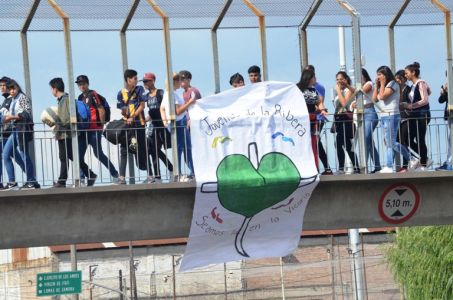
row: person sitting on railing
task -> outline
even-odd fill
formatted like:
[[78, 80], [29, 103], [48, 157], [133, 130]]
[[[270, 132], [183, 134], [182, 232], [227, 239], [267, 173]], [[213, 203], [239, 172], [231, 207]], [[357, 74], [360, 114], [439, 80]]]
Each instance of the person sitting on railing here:
[[384, 132], [384, 140], [386, 148], [386, 166], [379, 173], [393, 173], [394, 152], [400, 153], [406, 159], [410, 161], [409, 166], [410, 168], [414, 168], [417, 163], [416, 158], [412, 158], [408, 148], [398, 142], [397, 141], [397, 133], [399, 128], [400, 122], [399, 99], [400, 101], [400, 86], [396, 83], [394, 75], [388, 66], [382, 66], [377, 69], [377, 76], [375, 82], [375, 87], [372, 98], [374, 102], [379, 102], [380, 107], [383, 111], [378, 114], [381, 116], [381, 122]]
[[405, 75], [408, 80], [412, 81], [413, 84], [409, 93], [409, 99], [410, 103], [405, 103], [404, 108], [408, 111], [410, 119], [409, 121], [410, 131], [410, 140], [415, 139], [416, 148], [411, 148], [419, 154], [420, 158], [419, 164], [417, 166], [417, 170], [423, 171], [432, 165], [432, 160], [428, 158], [428, 152], [426, 142], [426, 137], [427, 127], [430, 122], [431, 117], [429, 101], [430, 89], [426, 81], [420, 78], [420, 65], [417, 61], [405, 67]]
[[[9, 123], [4, 123], [4, 117], [8, 115], [11, 106], [12, 98], [9, 93], [7, 85], [10, 83], [11, 79], [7, 77], [2, 77], [0, 80], [0, 90], [4, 98], [3, 102], [0, 106], [0, 118], [1, 124], [0, 131], [1, 129], [0, 138], [0, 178], [2, 181], [3, 165], [2, 167], [3, 160], [1, 157], [3, 153], [3, 150], [8, 139], [12, 132], [12, 124], [8, 122]], [[13, 152], [14, 150], [13, 156], [16, 162], [24, 173], [25, 171], [25, 165], [19, 152], [18, 147], [14, 147]], [[8, 179], [9, 180], [5, 187], [1, 181], [0, 184], [0, 190], [8, 190], [19, 186], [15, 180], [15, 175], [13, 171], [13, 177]]]
[[[78, 101], [82, 101], [87, 104], [90, 109], [90, 113], [91, 120], [88, 130], [84, 130], [79, 133], [80, 149], [80, 155], [84, 156], [88, 146], [91, 145], [94, 154], [98, 159], [109, 171], [114, 183], [118, 182], [119, 174], [115, 167], [109, 159], [104, 153], [102, 149], [102, 142], [101, 144], [103, 126], [106, 122], [106, 110], [104, 107], [106, 100], [103, 96], [97, 93], [96, 91], [89, 88], [89, 78], [85, 75], [79, 75], [75, 82], [78, 86], [80, 91], [82, 92], [78, 97]], [[82, 171], [81, 177], [83, 179], [85, 175]]]
[[[52, 184], [54, 188], [65, 188], [68, 175], [69, 160], [73, 161], [72, 136], [70, 118], [70, 108], [71, 102], [67, 93], [65, 93], [65, 86], [62, 78], [53, 78], [49, 83], [52, 95], [57, 99], [58, 106], [57, 107], [57, 118], [54, 129], [55, 137], [58, 143], [60, 166], [60, 174], [58, 180]], [[96, 180], [97, 176], [88, 166], [84, 161], [84, 157], [79, 155], [79, 162], [80, 168], [84, 173], [90, 175], [86, 185], [93, 186]], [[80, 152], [80, 148], [76, 150]], [[74, 133], [78, 135], [78, 132]]]
[[[411, 88], [407, 83], [404, 70], [400, 70], [395, 73], [395, 81], [399, 84], [400, 88], [400, 115], [401, 119], [400, 126], [398, 133], [397, 141], [403, 145], [407, 147], [411, 147], [413, 150], [414, 144], [414, 139], [411, 140], [409, 133], [410, 132], [409, 125], [409, 115], [405, 108], [405, 104], [409, 102], [409, 93]], [[404, 173], [408, 171], [408, 160], [403, 156], [403, 162], [399, 171], [399, 173]]]
[[354, 137], [355, 131], [355, 126], [353, 123], [353, 113], [348, 109], [352, 104], [355, 88], [351, 86], [351, 78], [343, 71], [339, 71], [336, 75], [336, 83], [335, 90], [337, 95], [334, 100], [335, 112], [334, 117], [335, 121], [334, 126], [334, 132], [337, 134], [336, 139], [336, 149], [338, 160], [338, 174], [345, 174], [344, 168], [345, 160], [345, 155], [344, 151], [346, 151], [354, 167], [354, 173], [359, 175], [360, 171], [358, 164], [358, 160], [356, 156], [351, 142]]
[[31, 101], [22, 91], [19, 85], [15, 80], [11, 80], [7, 87], [12, 98], [10, 109], [10, 114], [5, 116], [2, 121], [5, 123], [12, 122], [12, 134], [9, 136], [4, 149], [3, 158], [9, 178], [14, 178], [14, 167], [13, 162], [14, 148], [18, 147], [20, 155], [25, 164], [26, 182], [22, 187], [22, 189], [33, 189], [40, 188], [40, 186], [36, 179], [35, 174], [34, 166], [30, 155], [31, 145], [33, 142], [33, 122], [31, 106]]
[[148, 170], [146, 138], [145, 126], [146, 122], [144, 112], [146, 100], [144, 86], [138, 86], [137, 71], [128, 68], [124, 73], [124, 78], [125, 84], [124, 88], [119, 91], [117, 97], [117, 105], [130, 128], [127, 132], [126, 142], [120, 144], [120, 171], [119, 184], [126, 184], [125, 175], [129, 152], [135, 154], [137, 164], [139, 169], [148, 171], [147, 179], [142, 183], [151, 183], [155, 181], [151, 170]]
[[444, 118], [447, 122], [448, 126], [447, 131], [448, 129], [448, 135], [447, 158], [445, 162], [435, 170], [438, 171], [452, 171], [453, 169], [452, 165], [451, 144], [451, 132], [450, 130], [452, 122], [449, 112], [448, 107], [448, 85], [446, 84], [441, 86], [441, 90], [440, 95], [438, 99], [439, 104], [445, 103]]
[[317, 139], [318, 141], [317, 146], [318, 154], [319, 158], [323, 164], [324, 170], [320, 175], [333, 175], [333, 173], [328, 162], [328, 158], [321, 140], [321, 133], [324, 126], [326, 122], [326, 117], [328, 114], [327, 110], [324, 105], [325, 95], [325, 89], [323, 85], [316, 81], [316, 73], [314, 65], [307, 65], [304, 69], [313, 71], [315, 78], [315, 84], [312, 86], [316, 89], [318, 96], [320, 105], [317, 108], [316, 120], [318, 127], [318, 134]]
[[[177, 145], [178, 165], [179, 177], [174, 179], [178, 181], [191, 181], [194, 177], [194, 172], [190, 134], [190, 133], [187, 127], [187, 110], [189, 106], [196, 102], [195, 98], [190, 99], [186, 104], [184, 101], [175, 91], [180, 88], [180, 75], [176, 73], [173, 76], [173, 94], [175, 103], [176, 119], [176, 129]], [[164, 126], [169, 130], [170, 122], [169, 90], [165, 90], [164, 98], [160, 110]], [[183, 154], [189, 170], [189, 176], [182, 175], [181, 156]]]
[[165, 128], [161, 118], [160, 109], [164, 94], [164, 90], [155, 88], [156, 75], [152, 73], [145, 73], [142, 80], [145, 88], [149, 91], [144, 95], [147, 99], [147, 105], [149, 109], [147, 119], [150, 122], [149, 131], [147, 135], [147, 142], [148, 152], [152, 158], [152, 165], [156, 182], [161, 182], [161, 175], [159, 159], [166, 165], [171, 177], [172, 177], [173, 167], [172, 163], [170, 162], [165, 153], [161, 149], [163, 145], [165, 151], [171, 147], [171, 136]]

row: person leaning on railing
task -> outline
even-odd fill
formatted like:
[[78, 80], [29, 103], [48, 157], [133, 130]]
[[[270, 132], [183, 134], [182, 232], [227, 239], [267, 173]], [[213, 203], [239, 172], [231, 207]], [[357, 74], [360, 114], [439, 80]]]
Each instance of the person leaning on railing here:
[[3, 158], [9, 178], [14, 178], [14, 165], [12, 161], [15, 147], [19, 149], [19, 153], [25, 165], [26, 182], [22, 187], [22, 189], [33, 189], [40, 188], [40, 186], [36, 179], [35, 174], [34, 166], [30, 155], [31, 145], [33, 142], [33, 122], [31, 106], [31, 101], [22, 91], [19, 85], [15, 80], [11, 80], [7, 87], [12, 98], [10, 109], [10, 114], [5, 116], [2, 121], [5, 123], [11, 122], [12, 126], [12, 134], [9, 136], [4, 149]]
[[[409, 101], [409, 93], [411, 88], [407, 83], [404, 70], [400, 70], [395, 73], [395, 81], [399, 84], [400, 88], [400, 105], [399, 103], [401, 121], [400, 122], [400, 127], [398, 131], [397, 141], [403, 145], [412, 149], [416, 146], [414, 139], [410, 139], [409, 119], [409, 115], [407, 111], [404, 107]], [[403, 155], [403, 162], [401, 168], [398, 172], [403, 173], [408, 171], [408, 161]]]
[[[374, 170], [368, 173], [373, 173], [380, 172], [381, 168], [379, 154], [375, 145], [373, 138], [373, 133], [377, 126], [379, 122], [375, 107], [375, 103], [372, 101], [373, 89], [373, 83], [369, 74], [366, 69], [362, 68], [362, 73], [361, 78], [363, 95], [364, 115], [365, 144], [366, 161], [367, 165], [370, 158], [374, 163]], [[356, 109], [357, 105], [356, 101], [354, 101], [351, 106]]]
[[336, 134], [336, 149], [338, 161], [338, 174], [344, 174], [345, 154], [345, 150], [354, 166], [354, 173], [359, 175], [360, 171], [358, 164], [358, 160], [353, 148], [351, 140], [354, 138], [355, 130], [355, 126], [353, 123], [353, 115], [349, 108], [351, 105], [354, 97], [355, 88], [351, 86], [351, 78], [343, 71], [339, 71], [336, 75], [336, 83], [335, 90], [337, 95], [334, 101], [335, 112], [334, 117], [335, 120], [334, 125], [334, 131]]
[[[0, 90], [4, 99], [3, 103], [0, 106], [0, 122], [1, 120], [0, 129], [1, 133], [0, 134], [0, 177], [3, 181], [3, 165], [2, 167], [3, 161], [2, 157], [5, 145], [9, 137], [12, 133], [12, 125], [10, 122], [6, 123], [4, 122], [4, 118], [9, 114], [12, 98], [9, 93], [7, 85], [10, 83], [11, 79], [7, 77], [2, 77], [0, 80]], [[13, 171], [13, 177], [8, 177], [8, 183], [4, 186], [2, 182], [0, 182], [0, 190], [7, 190], [15, 188], [19, 185], [17, 183], [15, 180], [15, 175]], [[25, 172], [25, 165], [19, 152], [18, 147], [14, 147], [13, 151], [13, 156], [15, 160], [17, 165]]]
[[[314, 87], [316, 80], [315, 73], [309, 69], [305, 69], [302, 73], [299, 81], [296, 86], [299, 88], [303, 95], [305, 100], [309, 115], [310, 123], [311, 140], [312, 150], [314, 155], [316, 167], [317, 167], [319, 172], [318, 151], [318, 138], [319, 134], [318, 129], [318, 123], [317, 119], [318, 105], [320, 108], [320, 110], [324, 108], [317, 91]], [[326, 112], [324, 109], [323, 111], [325, 114]]]
[[[49, 83], [52, 95], [57, 99], [57, 117], [54, 130], [55, 136], [58, 143], [60, 166], [60, 174], [58, 180], [53, 185], [54, 188], [65, 188], [68, 175], [69, 160], [73, 161], [72, 137], [70, 119], [70, 102], [69, 95], [63, 91], [65, 91], [65, 86], [62, 78], [53, 78]], [[89, 178], [87, 182], [88, 187], [94, 185], [97, 176], [88, 166], [84, 161], [84, 157], [79, 155], [79, 165], [84, 174], [89, 174]]]
[[448, 126], [447, 131], [448, 129], [448, 135], [447, 158], [446, 160], [440, 167], [436, 168], [436, 171], [452, 171], [453, 169], [452, 165], [451, 144], [451, 131], [450, 131], [452, 120], [449, 113], [448, 106], [448, 85], [446, 84], [441, 86], [441, 90], [440, 95], [438, 99], [439, 104], [445, 103], [444, 118], [447, 122]]
[[399, 109], [400, 93], [400, 86], [396, 83], [394, 75], [388, 66], [381, 66], [376, 71], [377, 75], [372, 98], [374, 102], [378, 102], [382, 111], [379, 114], [381, 118], [381, 122], [384, 132], [384, 143], [386, 147], [386, 166], [379, 173], [393, 173], [393, 164], [395, 152], [400, 153], [403, 157], [409, 161], [409, 167], [414, 169], [418, 161], [415, 157], [413, 159], [407, 147], [397, 142], [397, 135], [400, 123], [400, 113]]
[[427, 154], [428, 152], [426, 142], [426, 137], [427, 127], [430, 122], [431, 117], [429, 101], [430, 89], [426, 81], [420, 78], [420, 65], [417, 61], [405, 67], [405, 75], [408, 80], [412, 81], [413, 84], [409, 93], [409, 99], [410, 103], [406, 103], [404, 107], [409, 113], [410, 140], [415, 139], [416, 147], [412, 149], [419, 154], [420, 158], [419, 165], [417, 165], [418, 170], [422, 171], [431, 166], [433, 162], [429, 159]]

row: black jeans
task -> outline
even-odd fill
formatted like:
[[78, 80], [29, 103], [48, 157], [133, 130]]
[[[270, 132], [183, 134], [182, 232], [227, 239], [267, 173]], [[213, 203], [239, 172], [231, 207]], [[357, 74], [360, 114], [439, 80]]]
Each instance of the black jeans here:
[[[167, 131], [164, 127], [160, 128], [154, 127], [152, 135], [147, 137], [147, 142], [148, 152], [151, 156], [152, 160], [152, 165], [154, 172], [155, 178], [161, 178], [159, 159], [165, 164], [169, 172], [173, 172], [173, 166], [166, 155], [162, 150], [162, 145], [166, 151], [169, 141], [166, 140], [170, 137], [166, 133]], [[147, 167], [150, 169], [150, 166]]]
[[[59, 155], [59, 159], [61, 164], [60, 169], [60, 174], [58, 180], [58, 182], [65, 185], [68, 175], [69, 160], [73, 160], [72, 140], [73, 139], [69, 138], [58, 140]], [[85, 162], [83, 157], [79, 156], [79, 160], [80, 168], [85, 174], [89, 174], [89, 179], [95, 178], [96, 174], [91, 170]], [[79, 151], [80, 154], [80, 148]]]
[[[120, 176], [125, 177], [126, 173], [126, 168], [128, 160], [129, 155], [134, 155], [137, 164], [140, 170], [147, 170], [149, 175], [153, 175], [152, 174], [151, 170], [148, 170], [147, 158], [148, 156], [147, 150], [146, 139], [145, 127], [139, 127], [137, 128], [131, 128], [126, 131], [126, 142], [120, 144], [120, 168], [119, 172]], [[131, 149], [131, 141], [134, 137], [136, 140], [135, 150]]]
[[339, 166], [338, 164], [338, 169], [342, 171], [344, 170], [345, 159], [345, 155], [344, 151], [345, 149], [350, 159], [354, 166], [354, 170], [358, 168], [358, 160], [352, 148], [352, 144], [351, 140], [353, 139], [355, 130], [352, 120], [347, 119], [342, 116], [335, 117], [335, 127], [337, 135], [336, 138], [336, 149], [338, 160]]
[[[410, 121], [406, 119], [402, 119], [402, 121], [400, 124], [400, 128], [398, 132], [398, 136], [397, 139], [399, 143], [409, 148], [409, 147], [413, 149], [415, 143], [414, 140], [410, 141], [410, 127], [409, 125]], [[408, 166], [408, 161], [403, 155], [403, 160], [402, 167], [407, 168]]]
[[319, 124], [319, 128], [318, 143], [318, 155], [324, 167], [324, 169], [330, 169], [330, 165], [328, 163], [327, 155], [323, 146], [321, 139], [321, 133], [325, 123], [324, 121], [317, 123]]
[[426, 137], [427, 127], [430, 121], [430, 115], [429, 111], [423, 111], [418, 114], [415, 118], [409, 120], [409, 134], [410, 148], [419, 154], [420, 158], [420, 163], [422, 166], [426, 166], [428, 157], [427, 154], [428, 152], [426, 142]]

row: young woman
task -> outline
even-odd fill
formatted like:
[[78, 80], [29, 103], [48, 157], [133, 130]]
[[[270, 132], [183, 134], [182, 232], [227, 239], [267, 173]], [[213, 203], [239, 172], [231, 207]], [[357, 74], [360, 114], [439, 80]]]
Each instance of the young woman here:
[[359, 174], [360, 170], [358, 167], [358, 162], [357, 157], [354, 152], [353, 145], [351, 141], [354, 136], [355, 130], [353, 122], [352, 113], [347, 109], [351, 106], [353, 99], [353, 95], [355, 90], [351, 85], [350, 77], [345, 72], [341, 71], [336, 74], [336, 84], [335, 88], [337, 95], [334, 101], [335, 111], [335, 116], [334, 114], [335, 121], [334, 125], [336, 134], [336, 149], [338, 160], [338, 174], [344, 174], [344, 169], [345, 157], [344, 150], [345, 150], [354, 166], [354, 173]]
[[[404, 108], [405, 104], [409, 102], [409, 93], [411, 88], [407, 84], [407, 80], [405, 76], [405, 70], [400, 70], [395, 73], [395, 81], [399, 84], [400, 88], [400, 115], [401, 119], [400, 126], [397, 139], [401, 144], [407, 147], [411, 147], [413, 150], [414, 144], [414, 139], [411, 140], [409, 136], [409, 116], [408, 112]], [[407, 159], [403, 157], [403, 162], [401, 166], [400, 172], [402, 173], [407, 172], [408, 168], [408, 163]]]
[[[369, 74], [366, 69], [362, 68], [362, 89], [364, 93], [364, 116], [365, 138], [365, 146], [366, 160], [368, 164], [368, 159], [371, 159], [374, 163], [374, 170], [368, 173], [375, 173], [381, 170], [379, 154], [375, 145], [373, 138], [373, 133], [379, 122], [372, 98], [373, 92], [373, 83]], [[356, 106], [355, 101], [352, 105], [354, 109]]]
[[311, 142], [317, 168], [319, 169], [318, 164], [318, 151], [317, 147], [318, 143], [318, 128], [317, 113], [320, 112], [326, 114], [323, 104], [320, 100], [318, 93], [314, 86], [316, 82], [315, 74], [312, 70], [306, 69], [302, 72], [301, 77], [297, 85], [300, 90], [304, 96], [310, 118]]
[[[379, 113], [381, 117], [381, 122], [384, 132], [384, 140], [386, 148], [386, 166], [379, 173], [393, 173], [393, 169], [394, 151], [400, 153], [407, 161], [411, 160], [411, 156], [409, 150], [404, 146], [397, 142], [397, 134], [399, 129], [400, 119], [399, 103], [400, 95], [400, 87], [396, 82], [392, 72], [388, 66], [382, 66], [377, 69], [376, 88], [374, 89], [372, 98], [374, 102], [379, 102], [382, 112]], [[415, 161], [411, 161], [411, 168], [414, 162]]]
[[410, 140], [415, 139], [417, 147], [412, 149], [419, 154], [420, 158], [419, 164], [420, 166], [420, 171], [432, 165], [432, 161], [428, 159], [426, 142], [425, 137], [426, 137], [427, 125], [429, 124], [431, 115], [430, 114], [429, 97], [430, 91], [428, 85], [424, 80], [420, 79], [420, 63], [415, 62], [405, 67], [405, 75], [408, 80], [412, 81], [413, 84], [409, 93], [409, 102], [404, 105], [404, 108], [408, 111], [410, 118], [409, 122], [410, 132]]
[[27, 189], [40, 188], [40, 186], [36, 180], [35, 175], [34, 166], [31, 159], [30, 154], [31, 143], [33, 143], [33, 123], [30, 99], [24, 94], [16, 81], [12, 80], [8, 85], [9, 92], [12, 98], [10, 109], [10, 115], [5, 116], [4, 122], [11, 122], [12, 124], [13, 131], [6, 142], [3, 154], [3, 158], [8, 175], [9, 178], [14, 178], [14, 167], [12, 159], [13, 158], [14, 148], [18, 147], [21, 157], [24, 162], [27, 181], [22, 188]]

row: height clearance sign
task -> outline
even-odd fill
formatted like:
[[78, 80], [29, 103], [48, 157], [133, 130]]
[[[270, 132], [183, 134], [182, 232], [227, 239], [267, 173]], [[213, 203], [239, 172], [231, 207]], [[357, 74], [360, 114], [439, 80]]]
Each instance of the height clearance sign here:
[[293, 252], [297, 247], [300, 237], [305, 209], [312, 192], [318, 181], [318, 175], [313, 156], [308, 112], [303, 95], [293, 83], [263, 82], [227, 91], [198, 100], [190, 111], [194, 164], [197, 181], [196, 199], [188, 244], [181, 265], [181, 271], [210, 264], [252, 258], [285, 256]]

